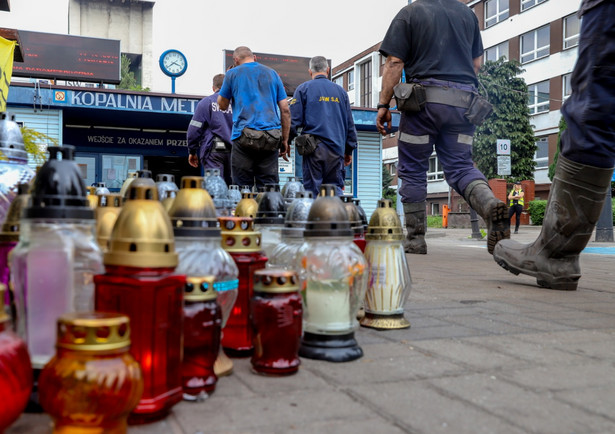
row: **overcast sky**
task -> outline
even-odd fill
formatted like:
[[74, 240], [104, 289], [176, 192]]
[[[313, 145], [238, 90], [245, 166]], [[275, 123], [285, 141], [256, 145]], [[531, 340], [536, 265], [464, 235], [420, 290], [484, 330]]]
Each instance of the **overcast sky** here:
[[[167, 49], [179, 49], [187, 56], [189, 65], [186, 74], [176, 80], [176, 91], [183, 94], [206, 95], [211, 93], [211, 77], [223, 71], [223, 61], [222, 50], [246, 45], [256, 52], [270, 53], [310, 57], [320, 55], [330, 58], [334, 66], [382, 40], [390, 22], [397, 12], [407, 4], [407, 0], [224, 0], [220, 1], [202, 0], [156, 0], [154, 8], [154, 24], [153, 47], [155, 66], [153, 91], [170, 92], [170, 79], [163, 74], [157, 65], [160, 54]], [[0, 12], [0, 26], [35, 31], [58, 33], [67, 33], [68, 23], [67, 11], [68, 0], [12, 0], [10, 13]]]

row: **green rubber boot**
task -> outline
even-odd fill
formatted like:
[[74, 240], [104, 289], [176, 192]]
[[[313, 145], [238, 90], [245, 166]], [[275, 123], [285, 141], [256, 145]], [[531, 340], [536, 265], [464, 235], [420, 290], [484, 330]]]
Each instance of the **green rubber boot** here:
[[559, 290], [576, 290], [580, 276], [579, 254], [587, 244], [602, 210], [607, 192], [610, 187], [613, 170], [589, 166], [570, 161], [560, 155], [557, 164], [540, 235], [533, 243], [525, 245], [509, 240], [497, 244], [494, 254], [494, 260], [502, 267], [517, 275], [521, 273], [536, 277], [538, 286]]
[[419, 203], [403, 203], [405, 219], [405, 225], [407, 230], [407, 234], [406, 238], [403, 242], [404, 249], [406, 253], [415, 254], [427, 254], [427, 247], [425, 239], [426, 227], [426, 219], [425, 202], [421, 202]]
[[466, 188], [464, 192], [464, 198], [469, 204], [483, 219], [488, 226], [487, 243], [488, 252], [492, 254], [497, 243], [501, 240], [510, 238], [510, 222], [508, 216], [508, 209], [505, 203], [495, 197], [487, 182], [483, 180], [477, 180], [470, 183]]

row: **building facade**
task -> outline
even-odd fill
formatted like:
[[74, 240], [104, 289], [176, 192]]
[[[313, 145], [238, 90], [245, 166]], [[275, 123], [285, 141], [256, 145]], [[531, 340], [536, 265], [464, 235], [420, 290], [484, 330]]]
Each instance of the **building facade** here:
[[[561, 105], [570, 93], [570, 77], [576, 60], [580, 28], [580, 21], [576, 15], [580, 0], [463, 0], [477, 15], [485, 50], [483, 60], [495, 60], [503, 56], [520, 62], [524, 71], [521, 75], [528, 85], [528, 104], [531, 115], [530, 122], [533, 127], [538, 148], [535, 155], [536, 167], [534, 177], [536, 188], [536, 199], [546, 199], [549, 191], [548, 167], [553, 161], [556, 150]], [[380, 42], [333, 68], [333, 80], [346, 89], [353, 104], [360, 107], [375, 107], [378, 102], [382, 70], [385, 59], [378, 53]], [[442, 168], [435, 153], [430, 158], [428, 173], [428, 213], [440, 215], [443, 205], [449, 202], [449, 188], [444, 179]], [[383, 139], [383, 165], [394, 176], [393, 187], [397, 186], [397, 139], [392, 135]], [[452, 210], [463, 210], [465, 203], [452, 192]]]

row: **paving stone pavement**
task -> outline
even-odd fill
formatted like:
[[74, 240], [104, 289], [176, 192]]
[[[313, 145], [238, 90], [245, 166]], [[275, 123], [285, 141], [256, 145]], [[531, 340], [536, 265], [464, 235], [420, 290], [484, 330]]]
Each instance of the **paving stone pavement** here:
[[[615, 267], [614, 243], [590, 243], [592, 253], [582, 253], [581, 260], [583, 274], [577, 291], [561, 292], [537, 287], [533, 278], [513, 275], [500, 268], [487, 252], [485, 242], [469, 239], [470, 229], [430, 229], [427, 234], [428, 255], [408, 255], [414, 285], [406, 306], [406, 316], [413, 326], [409, 329], [394, 331], [357, 330], [357, 337], [365, 353], [364, 357], [354, 362], [338, 364], [303, 359], [299, 374], [283, 378], [262, 377], [251, 373], [249, 359], [235, 359], [235, 373], [220, 379], [215, 393], [203, 403], [181, 403], [161, 422], [129, 428], [130, 434], [267, 433], [581, 433], [615, 433], [615, 285], [612, 272]], [[7, 433], [50, 433], [50, 421], [46, 415], [23, 415]], [[519, 234], [512, 238], [525, 242], [535, 240], [540, 228], [522, 226]]]

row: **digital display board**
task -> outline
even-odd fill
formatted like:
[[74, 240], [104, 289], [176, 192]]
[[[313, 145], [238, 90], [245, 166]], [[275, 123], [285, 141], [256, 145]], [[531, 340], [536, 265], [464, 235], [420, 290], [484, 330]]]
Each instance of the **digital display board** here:
[[[253, 53], [256, 61], [275, 70], [282, 80], [286, 92], [288, 96], [292, 96], [298, 85], [311, 79], [308, 72], [310, 57], [302, 57], [262, 53]], [[233, 50], [224, 50], [224, 70], [226, 71], [230, 67], [234, 65], [233, 58]], [[328, 59], [329, 67], [331, 66], [331, 61]]]
[[120, 83], [120, 40], [115, 40], [25, 31], [20, 30], [19, 35], [24, 54], [24, 63], [13, 63], [13, 76], [96, 82], [113, 83]]

